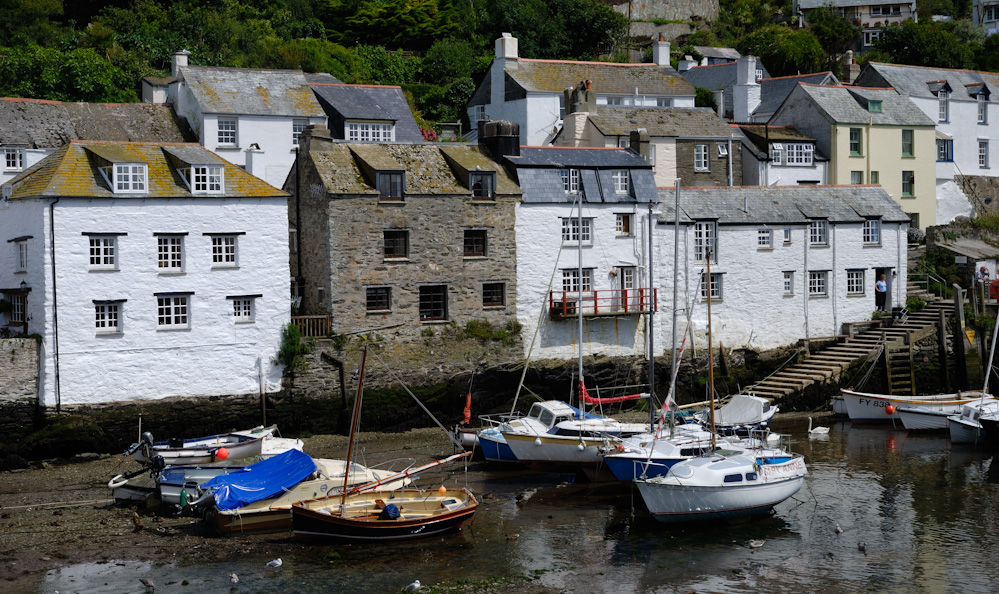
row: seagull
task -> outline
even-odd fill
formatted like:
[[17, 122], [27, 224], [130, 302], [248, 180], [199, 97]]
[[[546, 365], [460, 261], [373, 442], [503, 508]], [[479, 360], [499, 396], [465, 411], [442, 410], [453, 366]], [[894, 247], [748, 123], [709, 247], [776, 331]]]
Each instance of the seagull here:
[[402, 591], [410, 592], [419, 590], [421, 588], [421, 584], [418, 579], [413, 582], [407, 585]]
[[272, 567], [274, 568], [281, 567], [283, 563], [280, 557], [276, 559], [268, 562], [266, 564], [267, 567]]
[[836, 523], [835, 532], [838, 534], [836, 535], [842, 534], [844, 530], [842, 528], [838, 522]]
[[233, 573], [229, 575], [229, 579], [230, 583], [235, 584], [239, 583], [239, 579], [236, 573]]
[[863, 553], [864, 553], [865, 557], [867, 555], [866, 544], [866, 543], [861, 542], [856, 546], [858, 546], [858, 550]]
[[815, 436], [824, 435], [828, 434], [830, 430], [828, 427], [820, 426], [813, 428], [812, 425], [812, 418], [808, 417], [809, 424], [808, 428], [808, 432], [809, 436]]
[[765, 540], [750, 540], [748, 544], [751, 549], [756, 549], [760, 548], [765, 544]]
[[155, 585], [153, 581], [149, 579], [145, 578], [140, 578], [139, 580], [146, 589], [146, 590], [151, 591], [155, 589]]

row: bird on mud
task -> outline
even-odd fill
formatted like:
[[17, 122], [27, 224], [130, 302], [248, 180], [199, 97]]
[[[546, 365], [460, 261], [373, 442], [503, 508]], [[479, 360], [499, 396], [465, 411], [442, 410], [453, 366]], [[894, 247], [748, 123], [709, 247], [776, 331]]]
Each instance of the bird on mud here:
[[143, 528], [139, 516], [136, 512], [133, 512], [132, 520], [133, 526], [133, 532], [140, 532]]
[[759, 540], [755, 539], [749, 541], [749, 548], [753, 549], [757, 549], [762, 548], [766, 541], [761, 539]]
[[273, 560], [266, 563], [266, 566], [274, 568], [281, 567], [283, 563], [281, 559], [282, 558], [278, 558]]
[[155, 585], [153, 581], [147, 578], [140, 578], [139, 581], [144, 586], [147, 591], [151, 591], [155, 589]]
[[838, 522], [836, 524], [835, 531], [837, 535], [842, 534], [844, 530], [842, 528]]
[[421, 588], [421, 584], [418, 579], [413, 582], [407, 585], [402, 591], [409, 592], [416, 591]]
[[858, 550], [864, 554], [866, 557], [867, 553], [866, 544], [867, 543], [861, 542], [856, 546], [858, 546]]
[[239, 578], [236, 573], [233, 573], [229, 575], [229, 580], [231, 584], [238, 584], [239, 582]]

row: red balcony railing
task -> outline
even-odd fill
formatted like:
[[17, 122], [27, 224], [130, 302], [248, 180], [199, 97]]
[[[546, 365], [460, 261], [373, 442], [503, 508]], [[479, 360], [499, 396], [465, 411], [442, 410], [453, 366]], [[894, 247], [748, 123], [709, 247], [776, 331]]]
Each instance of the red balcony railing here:
[[583, 291], [581, 303], [579, 291], [551, 291], [549, 295], [549, 311], [551, 318], [556, 319], [577, 316], [577, 303], [583, 316], [613, 316], [645, 314], [657, 310], [657, 289], [639, 288], [637, 289], [613, 289], [593, 291]]

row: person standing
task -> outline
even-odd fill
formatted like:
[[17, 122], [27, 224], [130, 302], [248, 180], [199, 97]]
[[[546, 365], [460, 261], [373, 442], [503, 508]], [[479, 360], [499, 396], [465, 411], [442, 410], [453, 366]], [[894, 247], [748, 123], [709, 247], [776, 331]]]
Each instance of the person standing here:
[[887, 296], [887, 289], [886, 276], [885, 274], [881, 274], [875, 285], [876, 309], [879, 311], [885, 311]]

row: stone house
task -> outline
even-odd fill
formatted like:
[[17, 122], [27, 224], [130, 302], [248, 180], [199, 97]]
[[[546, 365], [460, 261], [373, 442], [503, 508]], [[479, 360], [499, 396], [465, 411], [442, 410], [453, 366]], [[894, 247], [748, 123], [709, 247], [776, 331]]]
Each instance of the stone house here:
[[771, 125], [790, 126], [815, 140], [815, 149], [829, 158], [828, 183], [833, 185], [854, 184], [880, 184], [912, 219], [912, 227], [937, 225], [937, 204], [935, 191], [935, 123], [908, 98], [891, 89], [852, 86], [844, 87], [809, 85], [798, 83], [770, 121]]
[[288, 290], [287, 195], [196, 144], [72, 141], [4, 185], [0, 206], [0, 296], [15, 305], [0, 321], [7, 329], [41, 336], [38, 397], [41, 406], [93, 404], [182, 396], [248, 395], [280, 390], [282, 367], [273, 361], [290, 318]]
[[[410, 342], [451, 323], [463, 328], [470, 320], [485, 320], [498, 327], [517, 319], [516, 253], [514, 220], [521, 189], [484, 147], [450, 143], [360, 143], [336, 141], [325, 127], [315, 126], [305, 137], [297, 171], [290, 176], [286, 188], [292, 197], [287, 216], [296, 234], [291, 260], [302, 314], [332, 315], [334, 333], [380, 332]], [[505, 139], [516, 147], [516, 135]]]
[[310, 86], [328, 117], [328, 128], [334, 139], [356, 142], [394, 142], [417, 143], [424, 140], [400, 86], [360, 85], [314, 82], [310, 79]]
[[738, 127], [747, 140], [743, 145], [742, 163], [743, 167], [742, 176], [744, 185], [782, 186], [789, 185], [826, 185], [827, 179], [828, 159], [815, 149], [815, 139], [799, 132], [793, 126], [774, 126], [745, 124]]
[[131, 104], [67, 103], [57, 101], [17, 98], [0, 98], [0, 150], [4, 157], [0, 174], [0, 184], [7, 182], [72, 140], [101, 140], [127, 142], [195, 142], [197, 139], [184, 119], [175, 117], [169, 105]]
[[521, 145], [539, 146], [550, 143], [561, 127], [566, 108], [564, 91], [587, 79], [597, 91], [596, 106], [606, 105], [663, 108], [676, 107], [694, 107], [694, 90], [669, 64], [669, 42], [660, 41], [653, 43], [653, 62], [637, 64], [531, 59], [519, 57], [517, 39], [505, 33], [496, 42], [496, 55], [486, 75], [469, 101], [467, 109], [469, 120], [474, 128], [481, 121], [511, 121], [520, 125]]
[[992, 139], [999, 137], [999, 111], [993, 105], [992, 93], [999, 91], [999, 74], [966, 70], [921, 67], [870, 62], [857, 78], [856, 85], [891, 88], [906, 97], [931, 120], [936, 122], [935, 153], [937, 216], [937, 224], [948, 223], [958, 216], [971, 216], [976, 210], [981, 211], [999, 194], [999, 163], [992, 154]]
[[815, 9], [830, 6], [842, 16], [862, 30], [862, 36], [856, 40], [851, 49], [858, 53], [865, 53], [874, 49], [874, 44], [880, 37], [882, 28], [907, 21], [918, 21], [917, 0], [884, 2], [877, 0], [793, 0], [793, 13], [799, 16], [798, 27], [808, 26], [808, 14]]
[[[869, 320], [875, 308], [874, 282], [881, 273], [889, 279], [889, 305], [905, 303], [907, 217], [884, 189], [874, 186], [680, 188], [680, 254], [677, 281], [682, 309], [693, 305], [692, 322], [696, 338], [706, 345], [707, 312], [704, 299], [711, 298], [713, 339], [728, 347], [764, 350], [796, 343], [800, 339], [840, 335], [843, 323]], [[673, 292], [672, 252], [676, 217], [674, 188], [660, 189], [654, 245], [667, 246], [654, 260], [659, 268], [655, 273], [660, 293], [660, 315], [655, 316], [656, 344], [668, 346], [672, 331], [672, 317], [661, 296]], [[705, 282], [708, 254], [711, 258], [710, 285]], [[682, 312], [677, 323], [686, 324]]]
[[313, 93], [303, 72], [299, 70], [274, 70], [192, 66], [188, 65], [188, 51], [174, 53], [170, 78], [144, 78], [142, 85], [143, 102], [172, 104], [176, 113], [187, 120], [203, 146], [277, 188], [282, 187], [295, 160], [299, 135], [310, 124], [326, 124], [327, 116]]

